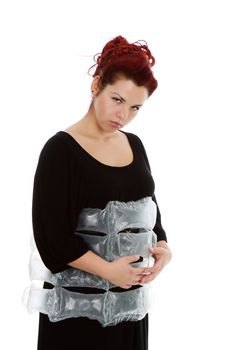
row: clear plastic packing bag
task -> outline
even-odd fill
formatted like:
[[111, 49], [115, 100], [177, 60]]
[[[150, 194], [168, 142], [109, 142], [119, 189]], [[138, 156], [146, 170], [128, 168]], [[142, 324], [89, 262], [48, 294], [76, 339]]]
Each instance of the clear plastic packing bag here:
[[[148, 311], [150, 303], [149, 296], [150, 284], [131, 290], [127, 290], [119, 293], [109, 289], [117, 287], [110, 282], [98, 276], [73, 268], [54, 274], [45, 267], [33, 242], [29, 266], [30, 281], [46, 281], [54, 285], [53, 289], [43, 289], [34, 284], [27, 288], [24, 295], [24, 303], [30, 312], [37, 311], [47, 314], [52, 322], [71, 317], [87, 317], [98, 320], [104, 326], [112, 325], [125, 320], [138, 320], [144, 317]], [[132, 265], [136, 267], [148, 267], [153, 265], [154, 260], [148, 249], [156, 245], [156, 235], [153, 230], [156, 220], [156, 205], [149, 196], [137, 201], [124, 202], [114, 201], [108, 202], [104, 209], [94, 208], [86, 208], [80, 213], [75, 233], [83, 239], [96, 254], [108, 261], [112, 261], [120, 257], [131, 255], [140, 255], [140, 260]], [[96, 294], [77, 293], [69, 291], [64, 287], [87, 287], [100, 289], [104, 291]]]

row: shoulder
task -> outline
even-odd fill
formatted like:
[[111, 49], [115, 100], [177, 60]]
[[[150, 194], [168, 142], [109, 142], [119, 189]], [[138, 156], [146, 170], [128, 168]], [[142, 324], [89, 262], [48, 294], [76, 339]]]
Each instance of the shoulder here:
[[58, 131], [58, 132], [49, 138], [45, 143], [42, 149], [42, 152], [49, 152], [59, 150], [63, 150], [68, 148], [69, 146], [68, 137], [67, 139], [66, 133], [62, 131]]
[[142, 155], [147, 164], [150, 170], [150, 166], [146, 150], [142, 141], [140, 137], [132, 133], [125, 132], [125, 133], [128, 138], [131, 145], [137, 151]]
[[57, 155], [61, 157], [68, 154], [72, 148], [71, 139], [70, 141], [69, 136], [66, 132], [60, 131], [57, 132], [57, 133], [52, 136], [47, 140], [43, 146], [40, 154], [40, 158], [43, 157], [53, 157]]
[[127, 137], [132, 147], [137, 149], [138, 150], [142, 151], [144, 154], [145, 150], [145, 149], [142, 141], [140, 137], [137, 135], [133, 133], [128, 132], [124, 132], [124, 133]]
[[70, 141], [68, 136], [65, 132], [59, 131], [57, 133], [52, 136], [47, 140], [43, 146], [39, 155], [39, 158], [38, 165], [44, 167], [51, 169], [54, 167], [61, 167], [67, 164], [69, 161], [72, 150], [72, 145]]
[[140, 137], [133, 133], [122, 131], [127, 137], [129, 140], [130, 141], [131, 141], [137, 144], [141, 144], [142, 146], [142, 142], [140, 138]]

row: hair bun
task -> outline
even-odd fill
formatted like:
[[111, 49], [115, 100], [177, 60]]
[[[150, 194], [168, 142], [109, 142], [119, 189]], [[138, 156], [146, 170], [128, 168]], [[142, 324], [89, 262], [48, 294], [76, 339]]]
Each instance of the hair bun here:
[[116, 37], [109, 42], [110, 43], [111, 41], [113, 45], [119, 45], [123, 44], [125, 45], [129, 44], [127, 40], [123, 37], [122, 36], [118, 36]]
[[140, 40], [133, 43], [129, 43], [125, 38], [121, 36], [117, 36], [108, 42], [104, 47], [101, 54], [96, 55], [94, 58], [98, 66], [98, 71], [102, 69], [108, 62], [116, 59], [123, 56], [135, 56], [140, 59], [145, 60], [149, 67], [153, 67], [155, 60], [150, 51], [147, 44], [144, 40]]
[[[95, 64], [89, 68], [88, 73], [94, 77], [98, 75], [100, 76], [102, 88], [108, 84], [113, 83], [117, 73], [121, 73], [126, 77], [133, 80], [138, 86], [146, 86], [150, 95], [157, 87], [157, 82], [153, 75], [151, 68], [155, 63], [155, 60], [150, 51], [146, 42], [147, 41], [141, 40], [131, 43], [130, 43], [123, 37], [119, 35], [107, 42], [103, 48], [102, 52], [94, 56]], [[94, 74], [90, 74], [90, 71], [95, 67]]]

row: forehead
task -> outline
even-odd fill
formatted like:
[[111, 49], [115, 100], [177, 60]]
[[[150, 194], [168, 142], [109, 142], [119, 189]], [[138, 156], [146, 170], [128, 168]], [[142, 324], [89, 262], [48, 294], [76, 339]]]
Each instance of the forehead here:
[[106, 92], [114, 94], [114, 93], [120, 95], [124, 100], [129, 102], [133, 102], [136, 104], [143, 104], [144, 102], [148, 97], [148, 92], [146, 88], [146, 87], [137, 85], [131, 80], [122, 78], [115, 81], [115, 83], [110, 85], [110, 84], [106, 86], [105, 91], [106, 89]]

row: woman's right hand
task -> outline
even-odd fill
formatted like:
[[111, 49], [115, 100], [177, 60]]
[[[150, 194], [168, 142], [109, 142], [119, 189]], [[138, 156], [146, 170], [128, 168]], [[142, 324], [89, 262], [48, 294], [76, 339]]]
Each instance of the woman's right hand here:
[[131, 263], [138, 261], [140, 257], [135, 255], [133, 256], [129, 256], [121, 257], [113, 261], [108, 263], [108, 266], [105, 272], [106, 272], [104, 278], [108, 280], [115, 285], [124, 289], [128, 289], [132, 287], [134, 285], [138, 285], [145, 274], [145, 268], [137, 268], [132, 266]]

